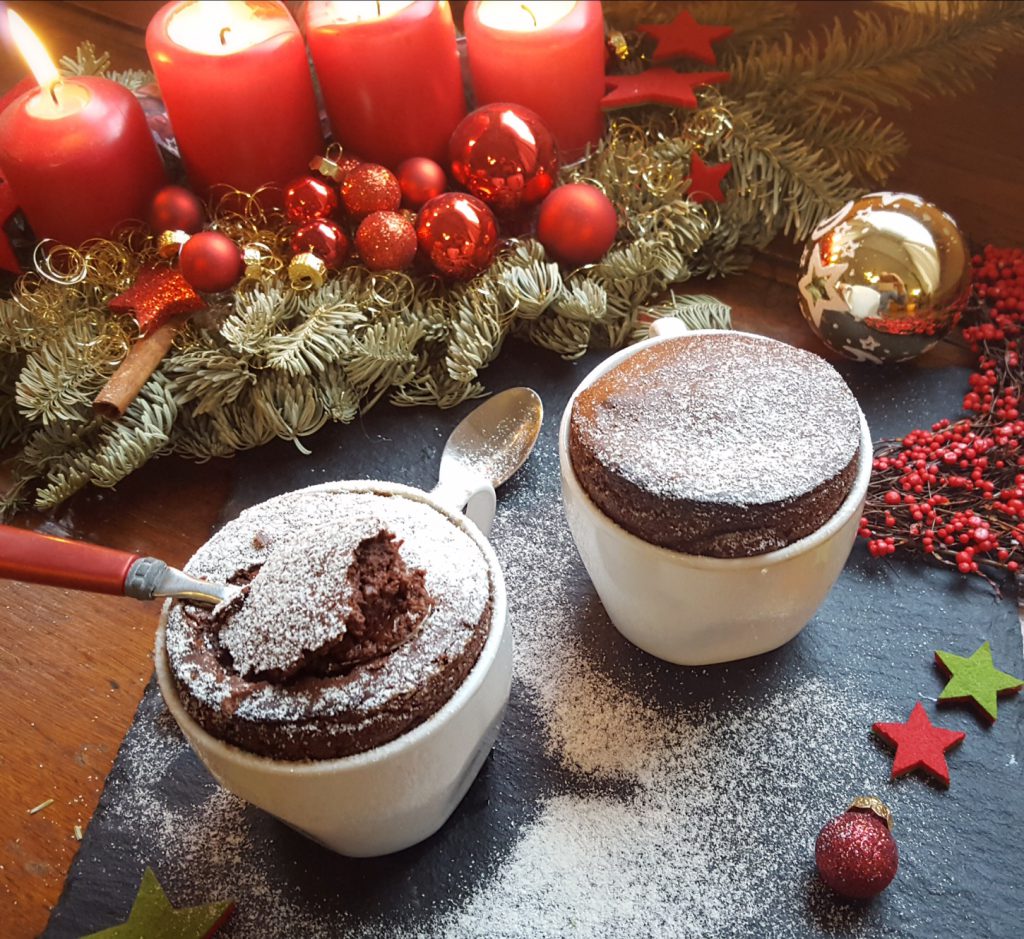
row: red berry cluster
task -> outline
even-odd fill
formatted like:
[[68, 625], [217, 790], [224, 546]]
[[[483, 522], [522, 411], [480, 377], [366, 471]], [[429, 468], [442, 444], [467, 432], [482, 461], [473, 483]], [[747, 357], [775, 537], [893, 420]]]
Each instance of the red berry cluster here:
[[1024, 424], [1022, 403], [1024, 377], [1019, 355], [1024, 347], [1024, 250], [987, 247], [973, 258], [973, 290], [962, 335], [979, 358], [962, 405], [968, 415], [954, 422], [943, 419], [927, 430], [914, 430], [901, 439], [884, 441], [876, 449], [871, 484], [859, 532], [867, 541], [871, 556], [882, 557], [910, 545], [966, 574], [978, 573], [990, 580], [985, 570], [1016, 572], [1024, 560]]

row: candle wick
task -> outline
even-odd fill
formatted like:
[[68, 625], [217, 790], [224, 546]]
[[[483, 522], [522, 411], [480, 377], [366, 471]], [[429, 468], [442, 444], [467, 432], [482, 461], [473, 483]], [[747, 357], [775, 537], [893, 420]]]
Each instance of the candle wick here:
[[381, 15], [381, 4], [380, 0], [376, 0], [377, 16], [380, 17]]
[[525, 3], [520, 4], [521, 8], [530, 16], [533, 22], [533, 26], [536, 28], [538, 24], [536, 17], [529, 5]]
[[56, 92], [58, 87], [64, 83], [58, 79], [50, 84], [48, 90], [52, 100], [55, 106], [59, 106], [60, 102]]
[[219, 36], [220, 42], [222, 46], [226, 46], [227, 42], [227, 35], [231, 30], [231, 26], [227, 26], [220, 29]]

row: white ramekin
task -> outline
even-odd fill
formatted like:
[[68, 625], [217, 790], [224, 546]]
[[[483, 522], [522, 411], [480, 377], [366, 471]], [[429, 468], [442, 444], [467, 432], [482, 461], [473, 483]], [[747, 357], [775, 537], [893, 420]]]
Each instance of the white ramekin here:
[[509, 697], [512, 668], [512, 635], [508, 627], [506, 589], [500, 565], [488, 541], [475, 524], [423, 491], [395, 483], [356, 481], [315, 485], [311, 490], [346, 492], [385, 492], [426, 503], [450, 519], [471, 537], [487, 559], [493, 588], [492, 618], [489, 635], [476, 663], [454, 696], [426, 721], [400, 737], [370, 751], [343, 758], [301, 762], [278, 760], [252, 754], [210, 735], [188, 715], [177, 694], [165, 652], [166, 605], [158, 628], [155, 657], [157, 679], [167, 706], [199, 757], [221, 785], [334, 851], [351, 856], [377, 856], [401, 850], [427, 838], [443, 825], [466, 793], [495, 742]]
[[575, 476], [568, 450], [571, 410], [578, 394], [604, 374], [645, 347], [679, 334], [700, 335], [710, 331], [687, 331], [672, 320], [658, 320], [652, 328], [653, 337], [609, 357], [586, 376], [567, 403], [560, 426], [559, 451], [564, 509], [582, 560], [613, 624], [629, 641], [653, 655], [676, 664], [701, 665], [730, 661], [766, 652], [787, 643], [810, 621], [837, 579], [849, 555], [859, 527], [872, 466], [872, 441], [865, 418], [860, 414], [861, 439], [858, 467], [851, 491], [834, 516], [815, 532], [781, 549], [752, 557], [725, 559], [688, 555], [651, 544], [620, 527], [594, 504]]

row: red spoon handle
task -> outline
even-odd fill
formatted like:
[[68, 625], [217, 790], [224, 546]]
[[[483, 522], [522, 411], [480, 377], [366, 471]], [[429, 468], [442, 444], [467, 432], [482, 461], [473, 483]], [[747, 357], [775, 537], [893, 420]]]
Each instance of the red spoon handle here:
[[0, 524], [0, 578], [101, 593], [122, 594], [129, 567], [141, 556], [92, 544], [49, 536]]

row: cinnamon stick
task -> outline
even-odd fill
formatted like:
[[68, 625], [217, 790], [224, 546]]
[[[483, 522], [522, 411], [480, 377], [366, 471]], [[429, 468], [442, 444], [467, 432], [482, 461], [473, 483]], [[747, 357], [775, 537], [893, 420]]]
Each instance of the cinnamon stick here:
[[184, 318], [172, 318], [135, 342], [117, 369], [94, 400], [93, 409], [97, 416], [113, 420], [122, 416], [169, 350], [177, 333], [184, 322]]

